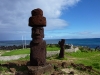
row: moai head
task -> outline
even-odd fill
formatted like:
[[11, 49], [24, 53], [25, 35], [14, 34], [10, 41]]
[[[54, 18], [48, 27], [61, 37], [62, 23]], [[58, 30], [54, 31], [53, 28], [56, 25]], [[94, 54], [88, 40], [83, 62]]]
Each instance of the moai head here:
[[34, 27], [33, 26], [32, 31], [31, 37], [33, 38], [33, 42], [35, 43], [39, 43], [43, 40], [44, 36], [44, 28], [42, 27]]
[[32, 34], [31, 35], [33, 43], [36, 43], [37, 44], [42, 42], [44, 37], [44, 31], [43, 27], [46, 26], [46, 19], [47, 18], [43, 17], [43, 11], [42, 10], [38, 8], [39, 9], [35, 9], [31, 11], [31, 15], [32, 15], [29, 19], [29, 24], [28, 25], [32, 27]]
[[61, 46], [64, 46], [65, 43], [65, 39], [60, 39], [62, 40], [57, 43]]

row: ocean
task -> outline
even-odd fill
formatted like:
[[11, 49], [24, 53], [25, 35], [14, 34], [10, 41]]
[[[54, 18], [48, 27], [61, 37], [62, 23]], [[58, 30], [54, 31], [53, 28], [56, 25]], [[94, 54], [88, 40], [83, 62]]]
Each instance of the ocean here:
[[[65, 39], [65, 44], [73, 44], [75, 46], [87, 46], [91, 48], [96, 48], [94, 47], [100, 46], [100, 38], [89, 38], [87, 39]], [[18, 45], [16, 46], [25, 44], [29, 45], [31, 40], [25, 40], [27, 41], [23, 40], [24, 41], [20, 40], [11, 40], [7, 41], [0, 41], [0, 46], [9, 46]], [[62, 39], [49, 39], [45, 41], [47, 42], [45, 43], [50, 44], [58, 44], [58, 42]]]

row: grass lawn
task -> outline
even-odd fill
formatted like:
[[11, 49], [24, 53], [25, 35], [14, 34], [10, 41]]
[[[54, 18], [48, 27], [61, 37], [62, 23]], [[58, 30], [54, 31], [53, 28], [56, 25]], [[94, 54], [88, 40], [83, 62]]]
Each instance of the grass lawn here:
[[[26, 54], [30, 54], [30, 48], [26, 48], [28, 49], [22, 49], [14, 50], [7, 52], [5, 52], [1, 55], [4, 56], [9, 56], [13, 55]], [[46, 50], [49, 51], [56, 51], [61, 49], [58, 47], [47, 47]]]
[[58, 47], [47, 47], [46, 50], [49, 51], [57, 51], [61, 49]]
[[66, 55], [71, 56], [72, 60], [73, 58], [75, 63], [80, 63], [88, 66], [92, 66], [93, 68], [98, 70], [99, 72], [100, 70], [100, 51], [87, 52], [83, 52], [79, 51], [75, 53], [74, 52], [72, 53], [66, 53]]
[[[78, 51], [76, 52], [68, 53], [67, 51], [65, 54], [65, 58], [63, 58], [63, 60], [70, 61], [72, 60], [74, 63], [79, 64], [84, 64], [86, 66], [92, 66], [93, 68], [94, 69], [100, 72], [100, 51], [96, 51], [90, 52], [91, 51], [87, 52], [84, 52]], [[58, 55], [51, 57], [47, 58], [47, 59], [52, 61], [53, 60], [57, 61], [55, 60], [62, 60], [58, 58], [56, 58], [57, 56]]]
[[9, 56], [14, 55], [25, 54], [29, 54], [30, 53], [29, 48], [28, 49], [24, 49], [12, 50], [8, 52], [3, 53], [1, 56]]
[[[91, 66], [95, 69], [100, 70], [100, 51], [86, 52], [76, 51], [78, 52], [66, 53], [65, 54], [65, 58], [68, 60], [72, 60], [76, 63], [80, 63], [88, 66]], [[6, 52], [4, 51], [5, 52], [1, 55], [4, 56], [8, 56], [22, 54], [30, 54], [30, 49], [29, 48], [25, 49], [13, 50], [9, 52]], [[51, 47], [47, 46], [46, 50], [47, 48], [47, 51], [55, 51], [60, 50], [60, 48], [55, 46]], [[20, 58], [20, 60], [29, 60], [29, 57], [31, 56], [28, 56], [24, 58]], [[48, 59], [52, 59], [52, 60], [56, 58], [54, 57], [53, 59], [52, 57]]]
[[[59, 60], [58, 55], [55, 55], [51, 57], [47, 58], [47, 60], [54, 61], [52, 60], [56, 61], [61, 60], [67, 61], [71, 60], [75, 63], [80, 64], [84, 64], [86, 66], [92, 66], [93, 68], [94, 69], [100, 71], [100, 51], [86, 52], [76, 51], [78, 52], [73, 52], [71, 53], [65, 52], [65, 58], [64, 59], [60, 59]], [[15, 55], [20, 53], [21, 54], [29, 54], [30, 49], [23, 49], [25, 50], [21, 49], [23, 50], [14, 50], [10, 52], [6, 52], [3, 54], [8, 55]], [[30, 56], [29, 55], [24, 58], [21, 58], [17, 61], [21, 60], [22, 62], [22, 60], [29, 61], [30, 60]], [[59, 50], [59, 48], [50, 48], [52, 47], [49, 48], [48, 46], [47, 50], [50, 51], [54, 51], [56, 50], [54, 49]], [[2, 68], [5, 69], [7, 68]], [[2, 69], [1, 67], [0, 69]]]

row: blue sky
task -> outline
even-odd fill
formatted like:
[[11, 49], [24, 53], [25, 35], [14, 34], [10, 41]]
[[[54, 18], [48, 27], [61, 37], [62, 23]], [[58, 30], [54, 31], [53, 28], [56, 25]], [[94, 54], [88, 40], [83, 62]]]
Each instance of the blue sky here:
[[41, 8], [43, 11], [47, 21], [47, 25], [48, 26], [44, 27], [45, 31], [45, 39], [61, 39], [80, 38], [100, 38], [100, 0], [8, 0], [0, 0], [0, 40], [21, 40], [23, 35], [23, 39], [31, 40], [31, 27], [28, 26], [28, 20], [31, 15], [31, 10], [38, 8]]

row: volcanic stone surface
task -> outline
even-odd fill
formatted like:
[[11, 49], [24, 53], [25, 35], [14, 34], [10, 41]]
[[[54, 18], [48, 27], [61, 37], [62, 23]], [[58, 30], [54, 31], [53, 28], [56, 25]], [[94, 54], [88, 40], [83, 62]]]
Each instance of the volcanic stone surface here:
[[36, 8], [38, 9], [35, 9], [31, 11], [32, 16], [37, 16], [38, 15], [43, 16], [43, 12], [40, 8]]
[[32, 16], [29, 18], [29, 26], [31, 26], [32, 27], [31, 32], [32, 32], [31, 35], [32, 41], [30, 43], [30, 66], [42, 66], [46, 64], [46, 42], [43, 40], [44, 36], [44, 28], [42, 27], [46, 26], [46, 19], [47, 18], [43, 17], [43, 11], [42, 10], [38, 8], [39, 9], [35, 9], [31, 11]]
[[60, 39], [62, 40], [57, 43], [59, 44], [61, 49], [60, 48], [59, 58], [64, 58], [64, 49], [65, 39]]
[[32, 16], [29, 18], [29, 24], [28, 25], [32, 27], [38, 26], [41, 27], [46, 26], [46, 19], [47, 18], [43, 17], [43, 11], [42, 10], [38, 8], [39, 9], [35, 9], [31, 11]]

